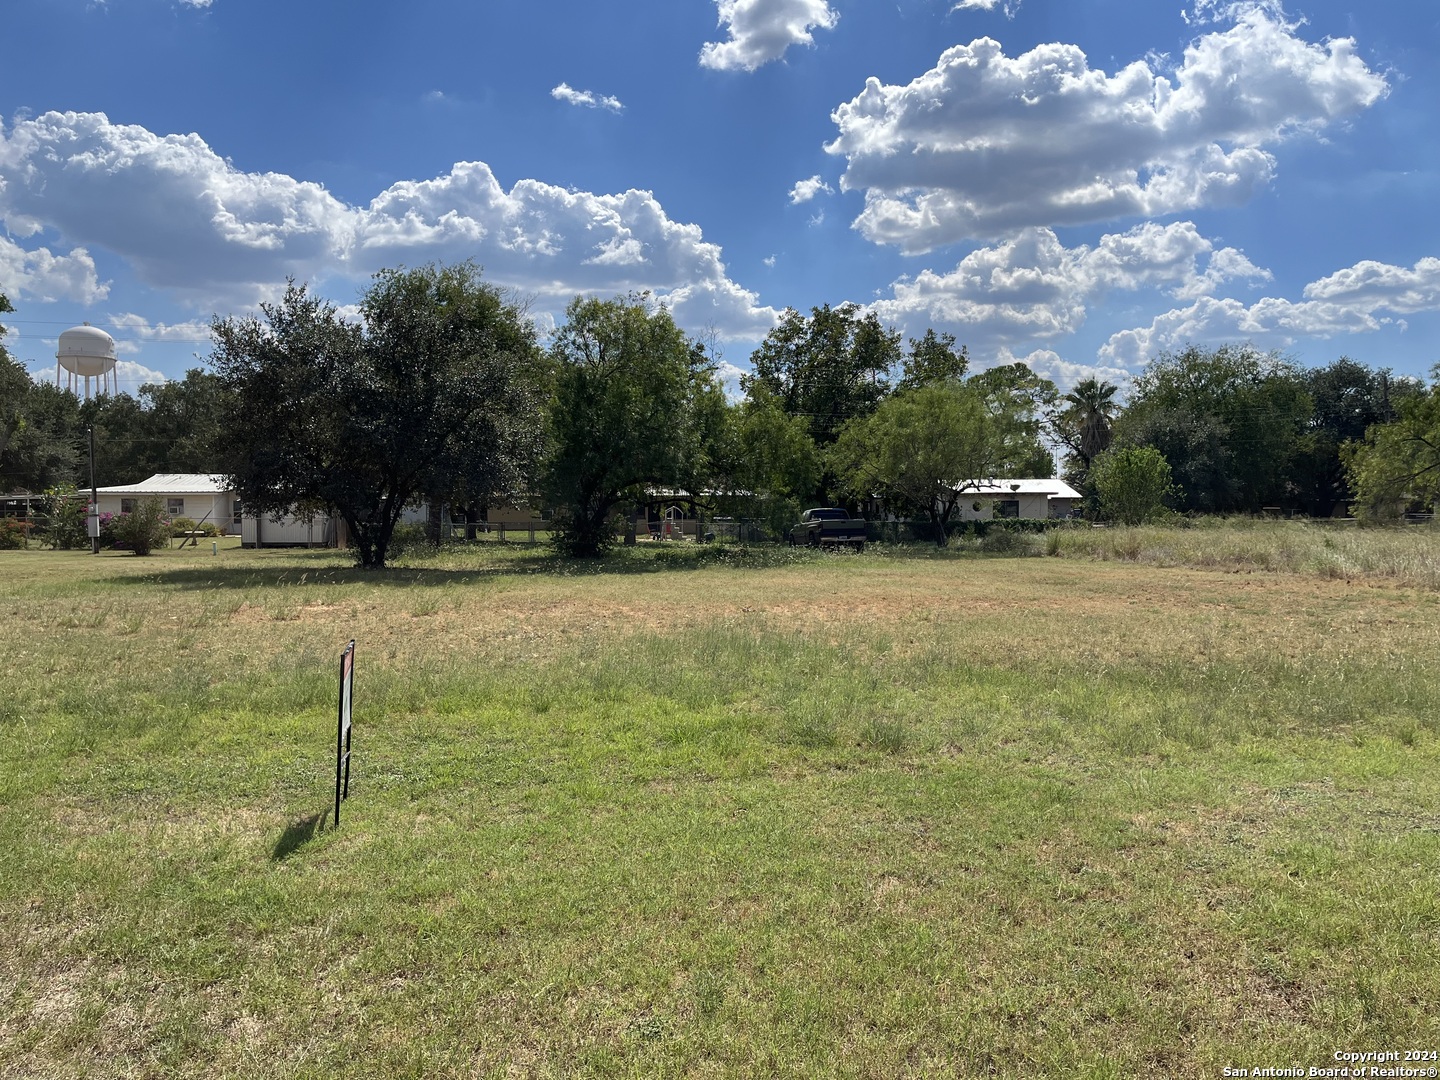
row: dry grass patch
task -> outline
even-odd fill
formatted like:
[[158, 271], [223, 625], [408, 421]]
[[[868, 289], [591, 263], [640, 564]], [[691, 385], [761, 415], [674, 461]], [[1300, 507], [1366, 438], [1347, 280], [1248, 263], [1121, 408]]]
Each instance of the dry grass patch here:
[[[492, 549], [409, 561], [388, 575], [359, 575], [323, 552], [121, 561], [34, 555], [0, 568], [0, 661], [11, 674], [0, 725], [0, 1069], [0, 1076], [568, 1075], [1209, 1076], [1238, 1061], [1325, 1063], [1328, 1049], [1440, 1042], [1432, 954], [1440, 939], [1432, 865], [1440, 857], [1437, 594], [1380, 581], [1039, 558], [769, 556], [663, 567], [652, 552], [581, 569]], [[358, 638], [356, 771], [341, 830], [320, 827], [332, 790], [336, 661], [347, 639]], [[96, 626], [57, 624], [59, 609], [107, 614]]]
[[1435, 525], [1361, 529], [1353, 525], [1245, 519], [1203, 519], [1190, 528], [1158, 527], [1060, 530], [1047, 535], [1047, 553], [1054, 555], [1205, 568], [1231, 568], [1236, 571], [1293, 573], [1362, 582], [1383, 582], [1431, 590], [1440, 589], [1440, 528]]

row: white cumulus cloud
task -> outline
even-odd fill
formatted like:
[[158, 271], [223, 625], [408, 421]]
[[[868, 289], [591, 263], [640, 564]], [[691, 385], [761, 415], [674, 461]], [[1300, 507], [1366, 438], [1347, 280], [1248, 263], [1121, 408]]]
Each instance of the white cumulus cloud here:
[[157, 135], [141, 127], [112, 124], [102, 113], [52, 113], [16, 121], [8, 133], [0, 129], [0, 222], [23, 237], [47, 226], [73, 241], [105, 248], [128, 261], [142, 280], [201, 306], [240, 305], [271, 295], [289, 276], [311, 281], [337, 276], [360, 280], [386, 265], [474, 259], [491, 280], [560, 307], [576, 293], [613, 293], [647, 289], [683, 308], [708, 310], [721, 336], [751, 335], [772, 325], [777, 313], [728, 277], [719, 246], [706, 241], [699, 226], [671, 220], [651, 192], [635, 190], [610, 194], [574, 191], [526, 178], [506, 190], [484, 162], [461, 162], [433, 179], [397, 182], [363, 205], [347, 205], [319, 185], [282, 174], [241, 172], [215, 153], [198, 135]]
[[148, 384], [162, 384], [168, 381], [165, 375], [134, 361], [120, 360], [115, 366], [116, 381], [120, 392], [135, 395], [141, 386]]
[[715, 375], [721, 383], [727, 398], [732, 403], [739, 402], [743, 397], [740, 387], [740, 379], [750, 373], [749, 369], [740, 367], [727, 361], [721, 360], [716, 366]]
[[86, 249], [78, 247], [71, 250], [68, 255], [54, 255], [46, 246], [28, 250], [0, 234], [0, 290], [13, 301], [22, 298], [43, 302], [67, 299], [87, 304], [102, 300], [108, 295], [109, 284], [98, 282], [94, 261]]
[[1019, 0], [959, 0], [951, 9], [952, 11], [963, 10], [977, 10], [992, 11], [999, 7], [1007, 17], [1012, 17], [1019, 6]]
[[1238, 279], [1267, 280], [1271, 276], [1233, 248], [1218, 248], [1189, 221], [1163, 225], [1148, 223], [1122, 233], [1103, 235], [1096, 245], [1066, 248], [1049, 227], [1028, 228], [1003, 243], [974, 250], [946, 274], [928, 270], [892, 284], [892, 296], [870, 305], [882, 318], [911, 328], [931, 324], [952, 330], [973, 346], [1052, 340], [1073, 333], [1083, 325], [1091, 306], [1111, 292], [1162, 289], [1181, 300], [1204, 295], [1225, 282]]
[[1268, 296], [1248, 305], [1234, 299], [1201, 298], [1185, 307], [1172, 309], [1154, 318], [1149, 325], [1115, 332], [1100, 352], [1102, 360], [1123, 365], [1140, 365], [1162, 351], [1183, 347], [1187, 343], [1209, 344], [1242, 339], [1281, 349], [1304, 337], [1330, 337], [1340, 334], [1372, 332], [1388, 325], [1403, 324], [1403, 315], [1440, 311], [1440, 259], [1427, 256], [1410, 269], [1366, 260], [1308, 285], [1300, 301]]
[[622, 111], [624, 107], [621, 101], [613, 96], [599, 95], [590, 90], [578, 91], [563, 82], [551, 90], [551, 96], [560, 101], [573, 105], [594, 108], [601, 108], [616, 112]]
[[812, 29], [833, 29], [839, 17], [826, 0], [716, 0], [719, 16], [719, 25], [727, 29], [729, 37], [727, 41], [705, 43], [700, 54], [700, 64], [713, 69], [753, 71], [766, 63], [779, 59], [793, 45], [813, 45]]
[[789, 193], [789, 198], [792, 205], [797, 205], [809, 201], [822, 192], [829, 194], [833, 194], [833, 188], [817, 174], [807, 179], [796, 182]]
[[855, 224], [867, 238], [917, 253], [964, 239], [992, 238], [1025, 226], [1074, 224], [1243, 203], [1271, 179], [1277, 163], [1266, 147], [1300, 132], [1315, 133], [1370, 106], [1388, 90], [1385, 78], [1367, 67], [1348, 37], [1317, 44], [1304, 41], [1270, 4], [1247, 4], [1233, 10], [1234, 26], [1197, 37], [1172, 76], [1138, 61], [1113, 74], [1093, 68], [1081, 48], [1047, 43], [1017, 57], [1006, 56], [1000, 43], [986, 37], [945, 50], [934, 68], [905, 85], [887, 85], [872, 76], [860, 94], [831, 113], [840, 134], [824, 148], [847, 161], [840, 187], [865, 192], [867, 205]]
[[1066, 360], [1051, 349], [1038, 349], [1024, 356], [1017, 356], [1008, 349], [1002, 348], [997, 355], [996, 365], [1005, 365], [1018, 362], [1023, 363], [1038, 374], [1053, 381], [1062, 392], [1069, 392], [1079, 382], [1092, 378], [1125, 387], [1131, 378], [1131, 372], [1126, 369], [1103, 364], [1085, 364]]
[[195, 344], [209, 343], [211, 336], [211, 326], [208, 321], [192, 320], [174, 324], [152, 323], [141, 315], [130, 313], [123, 313], [113, 316], [108, 320], [118, 335], [143, 341]]
[[1412, 269], [1367, 260], [1308, 285], [1304, 291], [1305, 300], [1313, 302], [1341, 303], [1351, 306], [1382, 308], [1398, 313], [1407, 314], [1440, 309], [1440, 259], [1429, 257], [1419, 260]]

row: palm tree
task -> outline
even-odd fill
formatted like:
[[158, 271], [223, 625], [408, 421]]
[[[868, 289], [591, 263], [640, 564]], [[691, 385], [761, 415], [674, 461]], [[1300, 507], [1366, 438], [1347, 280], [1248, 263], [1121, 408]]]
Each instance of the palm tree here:
[[1112, 420], [1119, 405], [1113, 400], [1118, 390], [1117, 385], [1091, 377], [1077, 383], [1073, 390], [1062, 399], [1070, 405], [1065, 414], [1073, 434], [1072, 449], [1078, 454], [1087, 470], [1096, 456], [1108, 448], [1112, 440]]

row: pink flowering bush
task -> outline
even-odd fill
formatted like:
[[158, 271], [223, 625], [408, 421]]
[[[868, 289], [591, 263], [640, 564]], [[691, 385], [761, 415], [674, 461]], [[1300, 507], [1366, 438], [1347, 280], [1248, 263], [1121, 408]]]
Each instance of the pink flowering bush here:
[[112, 520], [111, 527], [117, 546], [123, 546], [138, 555], [149, 555], [154, 548], [168, 545], [170, 541], [170, 523], [166, 517], [163, 503], [157, 498], [148, 498], [139, 501], [134, 510], [129, 513], [122, 514]]

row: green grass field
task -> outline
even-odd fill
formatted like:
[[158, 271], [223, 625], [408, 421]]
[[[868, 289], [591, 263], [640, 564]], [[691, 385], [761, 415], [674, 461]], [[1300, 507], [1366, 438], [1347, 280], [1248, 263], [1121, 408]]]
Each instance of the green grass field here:
[[[1225, 1067], [1330, 1067], [1336, 1051], [1440, 1049], [1440, 593], [1382, 559], [1348, 573], [1244, 559], [1080, 547], [1061, 559], [873, 549], [860, 556], [653, 546], [580, 567], [499, 543], [408, 558], [382, 575], [359, 574], [334, 552], [166, 551], [154, 557], [0, 552], [0, 1077], [986, 1076], [1219, 1077]], [[340, 829], [331, 829], [338, 658], [357, 639], [354, 771]], [[1433, 558], [1433, 531], [1377, 538]]]

